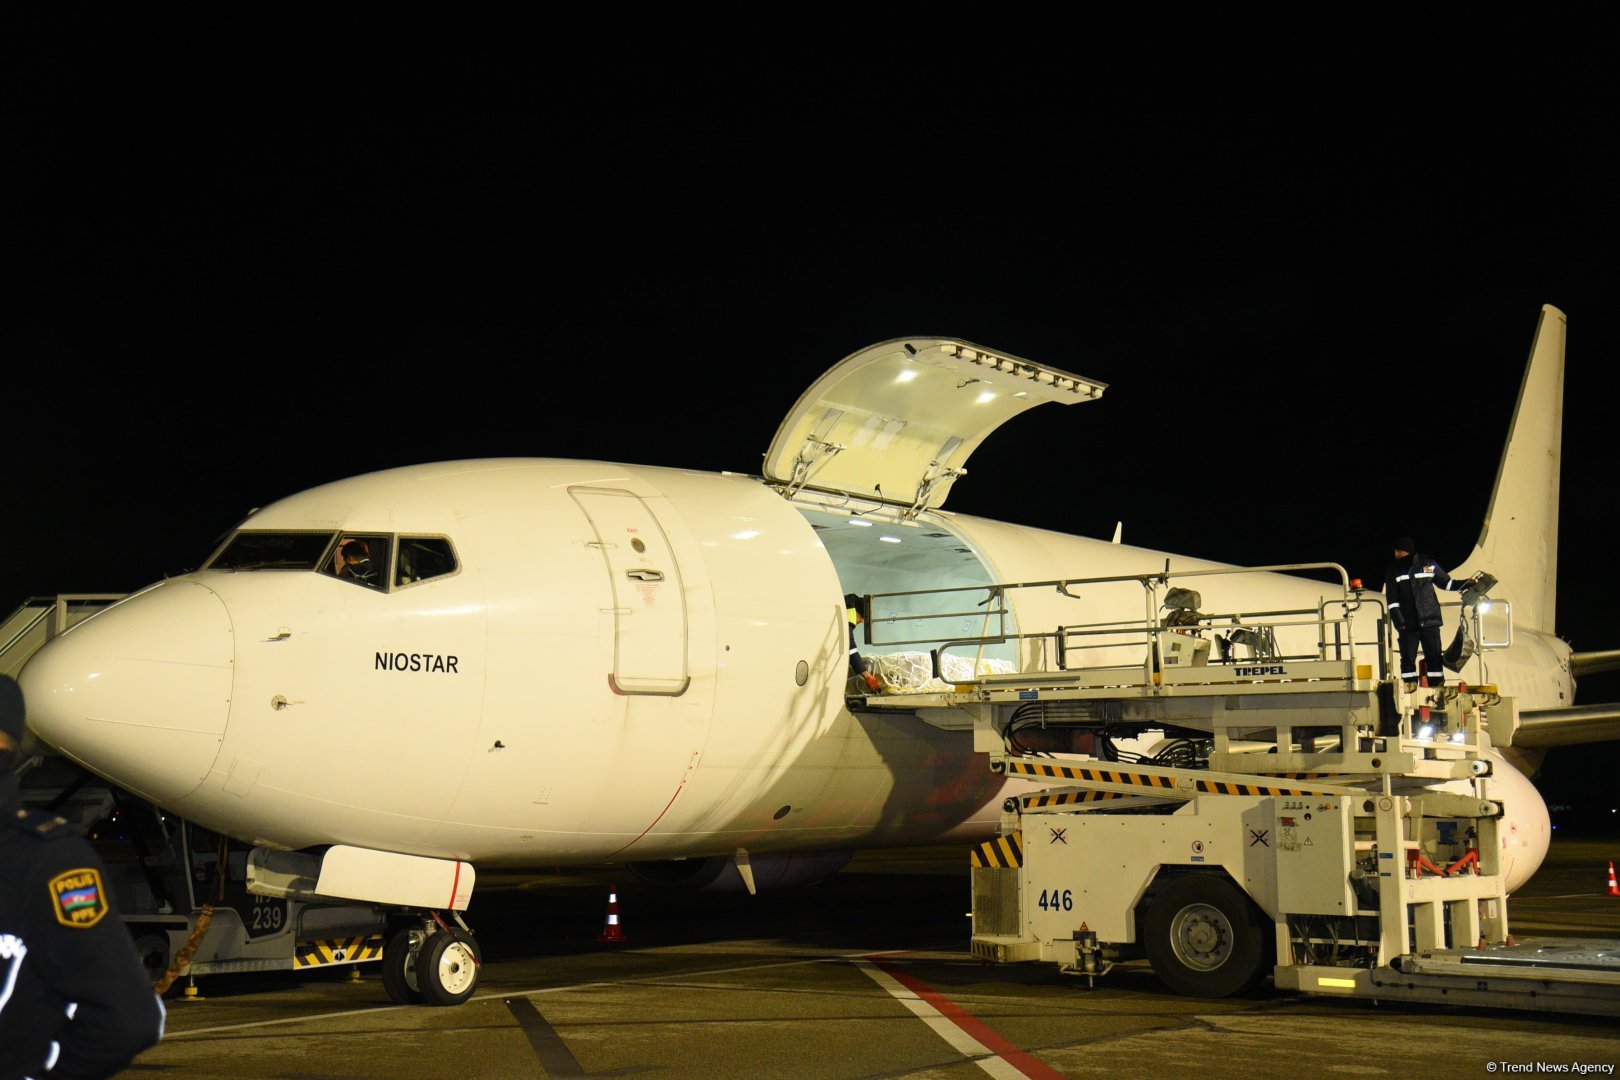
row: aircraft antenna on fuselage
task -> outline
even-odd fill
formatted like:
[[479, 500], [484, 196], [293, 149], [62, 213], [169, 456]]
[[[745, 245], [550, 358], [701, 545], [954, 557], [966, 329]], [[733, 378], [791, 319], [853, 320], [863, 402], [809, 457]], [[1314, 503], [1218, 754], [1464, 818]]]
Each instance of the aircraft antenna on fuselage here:
[[1501, 580], [1501, 594], [1512, 601], [1515, 624], [1552, 632], [1555, 613], [1566, 315], [1551, 305], [1544, 304], [1519, 393], [1494, 488], [1476, 547], [1454, 577], [1485, 570]]

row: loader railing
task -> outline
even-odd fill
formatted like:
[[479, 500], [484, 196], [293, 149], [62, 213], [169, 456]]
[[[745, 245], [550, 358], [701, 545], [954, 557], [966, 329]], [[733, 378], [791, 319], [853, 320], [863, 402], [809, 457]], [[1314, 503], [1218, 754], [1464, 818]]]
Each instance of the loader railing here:
[[[866, 641], [878, 647], [928, 646], [936, 677], [941, 676], [941, 656], [976, 649], [972, 678], [953, 681], [977, 682], [985, 648], [1014, 643], [1021, 652], [1020, 665], [1025, 672], [1065, 671], [1083, 667], [1122, 666], [1121, 654], [1145, 650], [1124, 663], [1156, 667], [1189, 653], [1207, 663], [1307, 660], [1346, 660], [1362, 657], [1384, 677], [1389, 670], [1383, 597], [1354, 587], [1344, 568], [1333, 561], [1226, 567], [995, 584], [872, 594], [867, 599]], [[1326, 572], [1339, 579], [1314, 606], [1214, 612], [1174, 609], [1162, 613], [1166, 593], [1182, 583], [1234, 575], [1296, 573], [1304, 571]], [[1132, 583], [1141, 586], [1141, 615], [1070, 623], [1059, 620], [1049, 629], [1015, 630], [1015, 595], [1048, 591], [1075, 602], [1083, 599], [1081, 589]], [[1209, 647], [1188, 649], [1188, 639], [1205, 641]], [[961, 632], [965, 624], [977, 623], [978, 634]]]

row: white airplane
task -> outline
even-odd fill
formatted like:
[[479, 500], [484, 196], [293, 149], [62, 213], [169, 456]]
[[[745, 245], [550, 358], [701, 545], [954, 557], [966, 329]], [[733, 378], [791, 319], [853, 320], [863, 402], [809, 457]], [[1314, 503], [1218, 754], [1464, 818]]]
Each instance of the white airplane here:
[[[634, 863], [668, 880], [704, 881], [724, 870], [754, 886], [823, 876], [860, 847], [976, 842], [994, 835], [1007, 781], [990, 773], [969, 732], [934, 725], [902, 710], [853, 707], [846, 695], [848, 632], [843, 594], [919, 594], [890, 601], [933, 642], [987, 635], [983, 619], [957, 616], [962, 597], [923, 590], [1215, 568], [1211, 562], [944, 512], [940, 507], [971, 453], [995, 427], [1037, 404], [1096, 402], [1103, 384], [956, 340], [913, 337], [876, 344], [840, 362], [803, 395], [773, 440], [761, 477], [555, 459], [466, 461], [396, 469], [326, 484], [251, 513], [200, 570], [146, 587], [43, 647], [21, 674], [34, 731], [70, 759], [171, 812], [254, 844], [255, 889], [358, 899], [433, 914], [390, 942], [387, 983], [397, 1000], [465, 1001], [476, 984], [476, 946], [457, 928], [479, 868]], [[1617, 710], [1573, 711], [1572, 650], [1552, 633], [1565, 317], [1545, 307], [1480, 545], [1455, 574], [1489, 569], [1514, 601], [1514, 646], [1488, 655], [1488, 677], [1528, 710], [1516, 749], [1614, 736]], [[1021, 634], [984, 652], [1024, 671], [1039, 665], [1040, 636], [1065, 625], [1143, 618], [1142, 587], [1129, 581], [1081, 588], [1078, 600], [1055, 589], [1007, 591], [1007, 628]], [[1503, 767], [1494, 794], [1506, 803], [1514, 889], [1536, 870], [1550, 842], [1546, 805], [1520, 771]], [[1211, 610], [1314, 609], [1327, 586], [1282, 574], [1245, 574], [1199, 584]]]

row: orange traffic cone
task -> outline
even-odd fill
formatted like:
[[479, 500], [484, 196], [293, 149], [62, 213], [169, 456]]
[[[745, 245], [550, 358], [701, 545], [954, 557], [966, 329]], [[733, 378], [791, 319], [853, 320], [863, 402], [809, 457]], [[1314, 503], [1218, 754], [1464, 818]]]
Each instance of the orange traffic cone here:
[[608, 909], [604, 930], [598, 938], [598, 942], [616, 943], [628, 941], [620, 928], [619, 909], [616, 889], [616, 885], [610, 885], [610, 891]]
[[1608, 877], [1607, 896], [1620, 897], [1620, 884], [1617, 884], [1614, 862], [1611, 859], [1608, 863]]

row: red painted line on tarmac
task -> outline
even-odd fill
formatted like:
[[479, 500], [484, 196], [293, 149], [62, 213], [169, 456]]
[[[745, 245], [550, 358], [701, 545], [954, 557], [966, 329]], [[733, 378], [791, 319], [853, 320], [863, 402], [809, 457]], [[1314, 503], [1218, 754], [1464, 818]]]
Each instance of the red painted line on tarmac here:
[[900, 983], [975, 1040], [1033, 1080], [1065, 1080], [1064, 1075], [1048, 1066], [1032, 1055], [1010, 1042], [981, 1021], [925, 983], [908, 974], [877, 956], [868, 956], [864, 958]]

